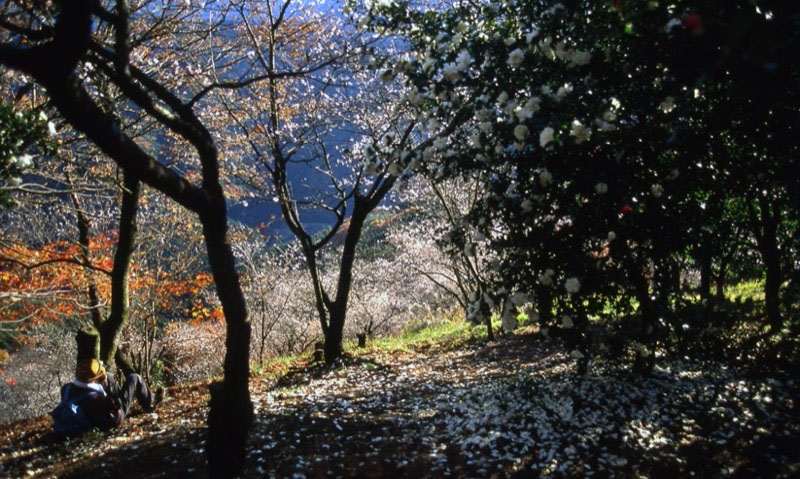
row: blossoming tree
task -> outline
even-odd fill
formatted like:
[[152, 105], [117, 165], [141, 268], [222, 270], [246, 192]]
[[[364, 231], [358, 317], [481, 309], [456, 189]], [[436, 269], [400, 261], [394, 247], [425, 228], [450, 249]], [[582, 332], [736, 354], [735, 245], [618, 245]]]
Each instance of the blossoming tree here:
[[[719, 156], [730, 154], [733, 129], [718, 129], [721, 118], [714, 109], [738, 104], [742, 83], [730, 76], [751, 66], [763, 70], [771, 58], [785, 59], [789, 44], [766, 34], [770, 25], [784, 32], [795, 23], [791, 10], [770, 2], [757, 9], [744, 2], [731, 6], [712, 1], [544, 3], [511, 1], [474, 3], [455, 2], [438, 12], [417, 8], [406, 2], [383, 2], [365, 5], [359, 12], [360, 23], [376, 31], [395, 33], [406, 40], [411, 59], [401, 73], [418, 121], [430, 126], [429, 133], [468, 111], [460, 127], [423, 156], [421, 171], [437, 177], [485, 175], [483, 200], [465, 216], [482, 231], [488, 245], [502, 254], [501, 274], [492, 291], [496, 295], [523, 293], [537, 298], [542, 329], [558, 323], [572, 336], [576, 358], [586, 358], [593, 340], [585, 328], [588, 317], [619, 316], [637, 347], [637, 364], [649, 364], [655, 342], [676, 331], [672, 313], [680, 275], [679, 257], [695, 242], [696, 231], [704, 224], [703, 202], [697, 199], [722, 184], [716, 180], [725, 167]], [[748, 104], [763, 117], [780, 106], [772, 99], [763, 100], [748, 90]], [[737, 49], [749, 50], [762, 43], [775, 47], [758, 63]], [[767, 145], [751, 135], [743, 151], [754, 152]], [[771, 148], [779, 166], [789, 166], [792, 156]], [[771, 120], [746, 128], [752, 131], [776, 128]], [[748, 120], [745, 112], [731, 109], [740, 125]], [[766, 85], [772, 78], [758, 74], [755, 84]], [[727, 35], [729, 24], [736, 24], [736, 38]], [[626, 298], [630, 295], [639, 302], [634, 308]]]

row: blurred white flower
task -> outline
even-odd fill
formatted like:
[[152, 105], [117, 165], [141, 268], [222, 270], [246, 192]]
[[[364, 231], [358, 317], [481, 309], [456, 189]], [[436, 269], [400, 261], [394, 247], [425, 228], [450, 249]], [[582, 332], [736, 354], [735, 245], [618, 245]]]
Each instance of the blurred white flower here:
[[23, 170], [29, 168], [32, 164], [32, 158], [30, 154], [25, 154], [11, 159], [15, 162], [18, 169]]
[[600, 194], [604, 194], [608, 191], [608, 187], [606, 183], [602, 182], [600, 182], [595, 185], [595, 189], [596, 193]]
[[554, 140], [554, 129], [551, 127], [545, 127], [540, 133], [539, 139], [541, 147], [547, 147], [545, 146]]
[[516, 68], [520, 66], [524, 60], [525, 56], [525, 52], [521, 49], [517, 48], [510, 53], [507, 60], [507, 64], [513, 68]]
[[581, 286], [580, 281], [575, 277], [571, 277], [566, 280], [564, 286], [567, 292], [574, 294], [580, 290]]
[[671, 112], [675, 109], [675, 99], [671, 96], [667, 96], [664, 101], [660, 102], [659, 108], [663, 113], [667, 114]]
[[616, 235], [614, 231], [609, 231], [608, 235], [607, 236], [608, 241], [614, 241], [616, 237]]
[[538, 276], [539, 281], [542, 285], [547, 286], [549, 286], [553, 284], [553, 282], [552, 278], [555, 274], [554, 270], [550, 269], [547, 269], [547, 270]]
[[570, 358], [577, 360], [583, 359], [584, 358], [584, 354], [578, 350], [573, 350], [570, 354]]
[[651, 188], [651, 192], [653, 196], [653, 197], [657, 198], [661, 197], [664, 191], [664, 188], [659, 184], [653, 184]]
[[586, 51], [574, 51], [570, 62], [569, 67], [579, 66], [583, 66], [589, 64], [591, 60], [591, 53]]
[[57, 134], [56, 128], [54, 123], [53, 121], [49, 121], [47, 125], [48, 129], [48, 134], [51, 136], [53, 136]]
[[562, 315], [562, 320], [561, 327], [565, 329], [570, 329], [574, 327], [574, 324], [572, 318], [568, 315], [564, 315], [563, 317]]
[[539, 182], [541, 186], [546, 187], [552, 183], [553, 179], [553, 177], [551, 173], [547, 170], [543, 170], [539, 175]]
[[402, 168], [399, 163], [391, 163], [388, 168], [388, 173], [392, 176], [399, 176], [402, 172]]
[[591, 134], [591, 130], [582, 124], [578, 119], [573, 120], [571, 129], [569, 135], [575, 137], [575, 142], [578, 144], [582, 143], [590, 138]]
[[462, 50], [456, 58], [457, 66], [462, 70], [466, 70], [474, 60], [471, 56], [466, 50]]
[[497, 100], [497, 101], [500, 105], [504, 104], [508, 101], [509, 97], [508, 93], [506, 92], [502, 92], [498, 95]]
[[528, 213], [532, 211], [533, 209], [533, 203], [530, 199], [526, 198], [522, 201], [521, 206], [521, 208], [523, 213]]
[[514, 129], [514, 134], [515, 138], [521, 141], [525, 140], [525, 139], [528, 135], [529, 131], [528, 127], [524, 125], [517, 125]]

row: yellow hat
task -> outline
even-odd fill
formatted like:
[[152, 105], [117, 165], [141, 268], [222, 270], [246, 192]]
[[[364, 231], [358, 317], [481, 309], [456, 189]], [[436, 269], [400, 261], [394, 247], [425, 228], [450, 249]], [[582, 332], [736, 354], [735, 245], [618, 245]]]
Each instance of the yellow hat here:
[[101, 378], [105, 375], [105, 371], [101, 363], [95, 359], [87, 359], [79, 362], [76, 369], [76, 378], [80, 381], [87, 383], [94, 382]]

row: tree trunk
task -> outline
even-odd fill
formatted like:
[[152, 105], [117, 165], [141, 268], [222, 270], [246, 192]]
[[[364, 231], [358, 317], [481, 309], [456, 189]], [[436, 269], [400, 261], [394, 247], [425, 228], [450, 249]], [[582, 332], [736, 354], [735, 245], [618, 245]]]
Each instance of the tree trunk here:
[[248, 389], [249, 373], [249, 352], [251, 329], [244, 298], [235, 267], [235, 261], [227, 235], [227, 221], [224, 198], [220, 193], [211, 212], [201, 216], [208, 255], [218, 294], [226, 319], [226, 350], [224, 362], [224, 381], [215, 383], [210, 387], [211, 397], [208, 421], [207, 453], [209, 468], [210, 478], [229, 478], [241, 473], [245, 465], [247, 436], [254, 417]]
[[343, 330], [345, 323], [350, 291], [352, 286], [352, 276], [355, 260], [356, 248], [361, 236], [366, 218], [372, 209], [369, 202], [359, 195], [355, 195], [353, 212], [345, 238], [342, 253], [335, 301], [326, 305], [328, 316], [328, 327], [325, 331], [325, 362], [329, 365], [338, 359], [342, 353]]
[[112, 274], [111, 309], [109, 316], [102, 324], [99, 330], [101, 342], [100, 349], [100, 357], [106, 364], [111, 364], [116, 355], [118, 340], [120, 334], [130, 316], [129, 303], [129, 273], [135, 245], [137, 207], [140, 188], [138, 179], [132, 174], [124, 173], [124, 186], [120, 216], [119, 239], [115, 254]]
[[765, 297], [767, 321], [771, 328], [771, 333], [775, 334], [782, 329], [783, 322], [780, 311], [780, 304], [779, 291], [783, 278], [777, 238], [777, 231], [778, 223], [772, 211], [772, 204], [764, 195], [759, 195], [759, 214], [755, 213], [754, 209], [751, 209], [751, 218], [754, 224], [755, 234], [759, 251], [766, 270], [765, 287]]
[[84, 329], [85, 330], [79, 330], [76, 335], [77, 355], [77, 362], [87, 359], [94, 359], [98, 357], [99, 347], [99, 336], [96, 331]]

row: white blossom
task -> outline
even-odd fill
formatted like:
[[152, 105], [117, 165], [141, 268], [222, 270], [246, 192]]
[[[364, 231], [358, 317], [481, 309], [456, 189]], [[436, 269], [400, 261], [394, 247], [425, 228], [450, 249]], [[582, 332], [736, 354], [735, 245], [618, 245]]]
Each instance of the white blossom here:
[[565, 315], [563, 316], [562, 317], [562, 322], [561, 324], [562, 328], [566, 329], [570, 329], [574, 327], [574, 324], [572, 319], [569, 315]]
[[520, 66], [524, 60], [525, 56], [525, 52], [521, 49], [517, 48], [510, 53], [507, 60], [507, 64], [513, 68], [516, 68]]
[[402, 172], [402, 168], [400, 164], [395, 162], [390, 164], [387, 171], [392, 176], [399, 176]]
[[571, 277], [566, 280], [564, 286], [567, 292], [573, 294], [577, 293], [580, 289], [581, 285], [579, 280], [575, 277]]
[[590, 138], [591, 134], [591, 130], [582, 124], [578, 119], [573, 120], [571, 129], [569, 135], [575, 137], [575, 142], [578, 144], [582, 143], [586, 141]]
[[51, 136], [53, 136], [57, 134], [57, 131], [55, 125], [53, 121], [50, 121], [47, 123], [48, 133]]
[[591, 60], [591, 53], [586, 51], [574, 51], [570, 62], [569, 67], [582, 66], [589, 64]]
[[474, 60], [471, 56], [466, 50], [462, 50], [456, 58], [457, 66], [462, 70], [466, 70]]
[[503, 104], [504, 104], [508, 101], [509, 97], [508, 93], [504, 91], [499, 94], [497, 98], [497, 102], [502, 105]]
[[554, 136], [555, 130], [551, 127], [546, 127], [540, 132], [539, 141], [541, 146], [546, 147], [550, 142], [554, 141]]
[[555, 273], [553, 269], [548, 269], [538, 276], [539, 283], [540, 282], [543, 286], [549, 286], [553, 284], [553, 279], [552, 279]]
[[523, 213], [528, 213], [532, 211], [533, 209], [533, 203], [530, 199], [526, 198], [522, 201], [521, 205], [521, 209]]
[[535, 29], [532, 29], [531, 31], [526, 34], [525, 35], [526, 42], [529, 44], [539, 35], [539, 31]]
[[667, 114], [671, 112], [675, 109], [675, 99], [671, 96], [667, 96], [664, 101], [660, 102], [659, 108], [663, 113]]
[[607, 184], [603, 182], [600, 182], [595, 185], [595, 189], [596, 193], [600, 194], [604, 194], [608, 192], [608, 188]]
[[616, 235], [614, 231], [609, 231], [608, 235], [607, 236], [608, 241], [614, 241], [616, 237]]
[[653, 184], [651, 188], [651, 192], [653, 196], [653, 197], [657, 198], [661, 197], [664, 191], [664, 188], [659, 184]]
[[22, 155], [17, 157], [12, 157], [12, 162], [15, 162], [18, 169], [23, 170], [30, 167], [32, 164], [32, 159], [31, 155], [27, 154]]
[[558, 102], [564, 98], [574, 90], [574, 89], [572, 85], [573, 84], [567, 83], [560, 87], [556, 93], [555, 98]]
[[528, 127], [524, 125], [517, 125], [514, 129], [514, 134], [515, 138], [521, 141], [525, 140], [525, 139], [528, 135], [529, 131]]
[[539, 173], [539, 182], [541, 186], [546, 187], [551, 184], [553, 180], [552, 174], [546, 169]]

